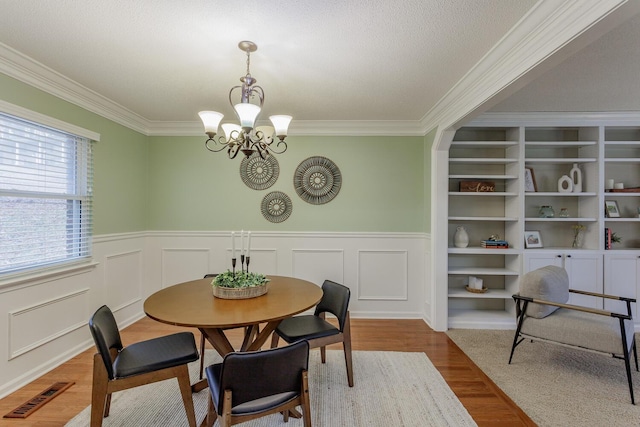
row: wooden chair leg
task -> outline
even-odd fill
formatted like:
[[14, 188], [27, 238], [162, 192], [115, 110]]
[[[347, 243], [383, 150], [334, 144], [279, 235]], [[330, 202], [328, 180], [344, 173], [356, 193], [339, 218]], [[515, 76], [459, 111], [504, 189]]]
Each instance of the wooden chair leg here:
[[196, 427], [196, 419], [190, 381], [188, 368], [187, 365], [183, 365], [176, 368], [176, 376], [179, 386], [188, 421], [190, 427]]
[[301, 398], [302, 402], [301, 406], [304, 424], [305, 427], [311, 427], [311, 420], [310, 403], [308, 381], [308, 372], [303, 370], [302, 377], [302, 383]]
[[105, 407], [104, 412], [104, 418], [108, 417], [110, 413], [110, 407], [112, 395], [112, 393], [108, 393], [106, 397]]
[[349, 387], [353, 387], [354, 383], [353, 374], [352, 351], [351, 345], [350, 324], [350, 318], [349, 313], [347, 313], [343, 335], [343, 347], [344, 351], [348, 382]]
[[203, 379], [204, 365], [205, 345], [205, 337], [204, 333], [201, 333], [200, 346], [200, 360], [199, 375], [199, 379], [202, 380]]
[[326, 346], [321, 346], [320, 349], [321, 359], [321, 363], [326, 363]]
[[345, 360], [347, 375], [349, 388], [354, 386], [353, 372], [352, 353], [350, 342], [344, 341], [343, 344]]
[[208, 410], [207, 415], [203, 424], [207, 427], [213, 427], [214, 424], [217, 418], [217, 414], [215, 410], [214, 405], [211, 394], [209, 394], [208, 406]]
[[109, 381], [107, 372], [101, 357], [98, 353], [94, 355], [93, 372], [92, 394], [91, 409], [91, 419], [90, 423], [91, 427], [98, 427], [102, 426], [102, 420], [105, 415], [105, 407], [107, 398], [108, 382]]

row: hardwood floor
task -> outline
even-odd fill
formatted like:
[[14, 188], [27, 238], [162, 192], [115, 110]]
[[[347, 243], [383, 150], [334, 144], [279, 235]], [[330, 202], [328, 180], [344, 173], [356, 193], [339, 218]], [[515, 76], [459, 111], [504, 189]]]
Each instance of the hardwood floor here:
[[[525, 413], [510, 400], [444, 333], [432, 331], [422, 320], [383, 320], [351, 319], [353, 350], [425, 352], [479, 426], [536, 426]], [[0, 415], [4, 415], [38, 394], [56, 382], [75, 381], [74, 385], [40, 409], [25, 419], [0, 419], [0, 427], [61, 426], [90, 404], [91, 388], [92, 359], [95, 349], [91, 348], [0, 401]], [[125, 344], [171, 333], [185, 329], [159, 323], [148, 318], [144, 318], [122, 331], [122, 339]], [[243, 339], [239, 331], [229, 335], [232, 343], [238, 347]], [[339, 344], [329, 348], [341, 349]], [[196, 330], [196, 342], [200, 335]]]

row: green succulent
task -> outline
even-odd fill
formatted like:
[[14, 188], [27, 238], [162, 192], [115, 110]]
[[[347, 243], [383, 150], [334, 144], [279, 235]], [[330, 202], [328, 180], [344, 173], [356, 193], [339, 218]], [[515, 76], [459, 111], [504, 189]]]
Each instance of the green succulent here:
[[243, 288], [259, 286], [270, 281], [264, 274], [245, 272], [242, 271], [233, 273], [232, 271], [228, 270], [227, 271], [216, 276], [211, 283], [214, 286], [229, 288]]

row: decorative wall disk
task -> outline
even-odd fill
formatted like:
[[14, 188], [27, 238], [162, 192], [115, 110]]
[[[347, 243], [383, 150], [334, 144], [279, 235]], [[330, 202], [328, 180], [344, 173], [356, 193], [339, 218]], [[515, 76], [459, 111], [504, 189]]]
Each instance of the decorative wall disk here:
[[284, 221], [291, 215], [292, 207], [291, 199], [284, 193], [278, 191], [274, 191], [267, 194], [263, 199], [261, 205], [261, 210], [264, 217], [269, 221], [275, 223], [279, 223]]
[[242, 160], [240, 166], [240, 173], [242, 181], [250, 188], [257, 190], [263, 190], [272, 186], [276, 181], [279, 175], [279, 165], [277, 159], [273, 156], [269, 155], [264, 159], [255, 151], [251, 156]]
[[330, 159], [319, 156], [315, 156], [306, 159], [299, 164], [294, 173], [294, 187], [298, 195], [306, 202], [317, 205], [327, 203], [337, 196], [340, 190], [342, 182], [341, 174], [339, 169]]

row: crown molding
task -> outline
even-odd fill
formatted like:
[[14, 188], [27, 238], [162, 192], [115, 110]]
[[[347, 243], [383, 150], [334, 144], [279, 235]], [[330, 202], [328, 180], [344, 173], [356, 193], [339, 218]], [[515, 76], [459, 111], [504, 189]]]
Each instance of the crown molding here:
[[485, 113], [465, 124], [465, 126], [489, 127], [528, 126], [602, 126], [637, 126], [640, 122], [640, 111], [619, 111], [617, 112], [491, 112]]
[[[480, 114], [484, 104], [506, 88], [519, 80], [523, 85], [521, 78], [561, 50], [567, 55], [603, 34], [604, 32], [637, 12], [639, 2], [624, 0], [563, 0], [565, 1], [539, 2], [457, 83], [439, 101], [421, 120], [424, 133], [427, 133], [437, 126], [447, 128], [456, 127], [475, 114]], [[605, 25], [599, 26], [599, 31], [591, 31], [589, 37], [583, 37], [582, 43], [571, 43], [609, 17]], [[531, 80], [535, 77], [535, 73], [531, 73], [526, 77]], [[571, 44], [572, 49], [565, 49]]]
[[36, 88], [62, 99], [138, 132], [146, 134], [148, 127], [148, 121], [142, 117], [88, 88], [4, 44], [0, 42], [0, 72]]

